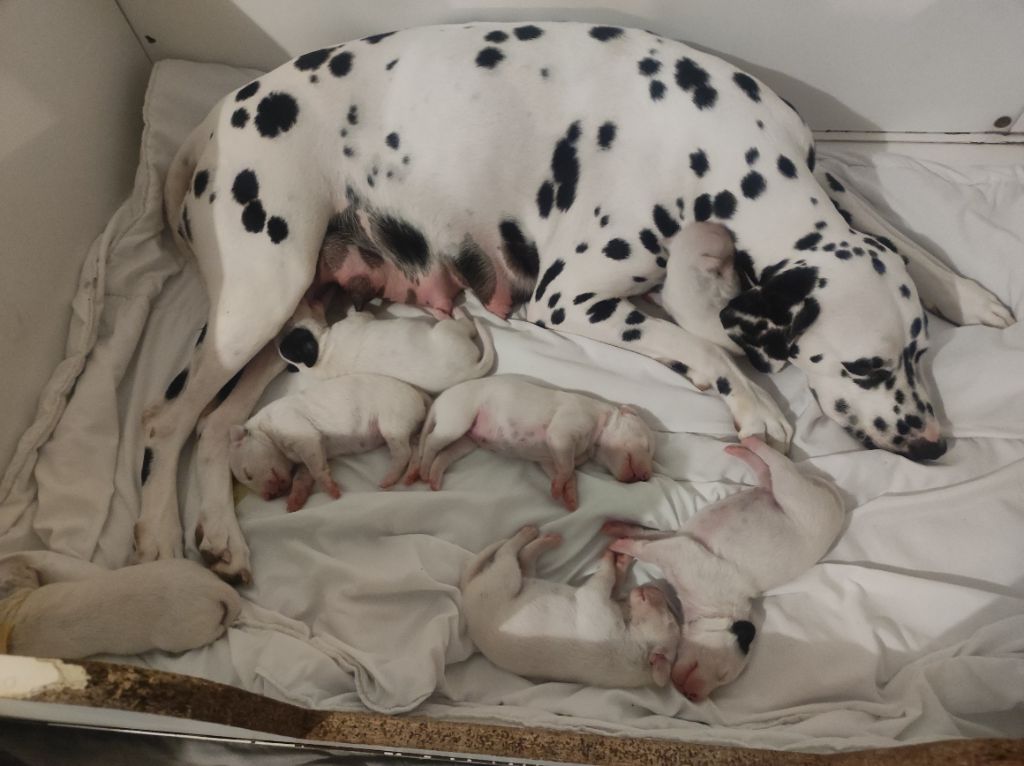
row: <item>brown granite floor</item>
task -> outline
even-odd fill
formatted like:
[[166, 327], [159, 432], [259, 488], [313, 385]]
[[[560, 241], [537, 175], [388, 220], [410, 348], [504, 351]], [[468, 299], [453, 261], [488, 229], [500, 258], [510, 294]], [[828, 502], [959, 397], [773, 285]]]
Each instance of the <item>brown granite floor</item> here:
[[1024, 764], [1024, 740], [956, 740], [908, 747], [824, 755], [702, 745], [667, 740], [612, 737], [548, 729], [474, 724], [421, 717], [315, 711], [295, 706], [206, 680], [131, 666], [85, 661], [78, 663], [90, 675], [86, 689], [49, 691], [32, 696], [32, 700], [152, 713], [239, 727], [307, 740], [386, 747], [392, 750], [412, 749], [600, 765], [685, 764], [692, 766], [746, 766], [754, 764], [773, 766], [802, 766], [810, 763], [825, 766], [865, 766], [875, 764], [978, 766], [985, 764]]

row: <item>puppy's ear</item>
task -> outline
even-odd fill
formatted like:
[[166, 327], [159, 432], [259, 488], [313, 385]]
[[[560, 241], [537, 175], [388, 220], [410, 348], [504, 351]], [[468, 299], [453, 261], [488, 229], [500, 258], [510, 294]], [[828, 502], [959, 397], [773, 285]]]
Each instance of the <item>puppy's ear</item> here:
[[669, 681], [672, 665], [664, 654], [657, 652], [653, 652], [649, 658], [653, 680], [658, 687], [664, 687]]
[[797, 352], [796, 342], [802, 333], [817, 319], [820, 309], [818, 302], [811, 296], [817, 285], [817, 269], [809, 266], [795, 266], [787, 269], [788, 260], [762, 270], [760, 282], [737, 295], [720, 311], [720, 320], [730, 338], [742, 348], [755, 368], [763, 372], [774, 372], [782, 369]]
[[243, 442], [249, 434], [248, 429], [241, 425], [233, 425], [230, 427], [229, 434], [230, 444], [237, 446]]
[[278, 348], [280, 356], [286, 361], [297, 365], [301, 364], [310, 367], [316, 364], [319, 356], [319, 343], [311, 331], [305, 327], [296, 327], [288, 332], [280, 342]]
[[752, 623], [746, 620], [734, 621], [729, 630], [736, 636], [739, 647], [741, 651], [744, 655], [748, 654], [750, 646], [756, 635], [756, 628]]

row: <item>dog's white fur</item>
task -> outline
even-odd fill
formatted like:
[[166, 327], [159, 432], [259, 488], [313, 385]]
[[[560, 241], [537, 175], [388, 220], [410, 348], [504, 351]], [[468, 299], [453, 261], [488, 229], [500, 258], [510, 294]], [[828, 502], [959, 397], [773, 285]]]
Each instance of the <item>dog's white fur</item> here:
[[607, 551], [597, 571], [579, 588], [534, 578], [535, 559], [544, 551], [559, 544], [560, 536], [550, 534], [539, 537], [537, 527], [525, 527], [512, 537], [493, 544], [468, 563], [461, 579], [462, 610], [471, 640], [490, 661], [502, 668], [530, 678], [581, 683], [605, 687], [665, 686], [677, 644], [679, 627], [661, 590], [651, 585], [634, 588], [624, 602], [613, 599], [625, 567], [617, 565], [615, 555]]
[[[294, 512], [304, 505], [314, 481], [332, 497], [340, 497], [341, 491], [331, 475], [328, 459], [336, 456], [364, 452], [386, 444], [391, 454], [391, 466], [380, 483], [381, 488], [390, 487], [403, 476], [414, 453], [413, 438], [423, 423], [430, 401], [429, 396], [405, 382], [382, 375], [351, 374], [325, 380], [310, 386], [301, 393], [282, 397], [260, 410], [242, 426], [232, 426], [230, 433], [229, 463], [233, 474], [240, 482], [269, 500], [291, 489], [287, 509]], [[293, 481], [292, 469], [296, 463], [302, 464]]]
[[[376, 318], [371, 312], [350, 310], [344, 318], [328, 326], [322, 313], [314, 309], [310, 315], [293, 323], [291, 329], [306, 329], [316, 339], [319, 354], [315, 363], [310, 366], [291, 360], [302, 372], [322, 380], [353, 372], [382, 374], [403, 380], [434, 395], [461, 382], [486, 375], [494, 365], [495, 353], [492, 336], [482, 321], [457, 308], [458, 318], [434, 320], [426, 318]], [[479, 337], [482, 348], [478, 348], [475, 339]]]
[[[752, 599], [769, 589], [791, 580], [816, 563], [829, 549], [843, 526], [845, 515], [842, 502], [834, 486], [822, 479], [800, 473], [790, 460], [756, 438], [748, 437], [741, 446], [729, 445], [726, 452], [747, 462], [756, 472], [760, 487], [739, 492], [702, 509], [677, 532], [654, 532], [628, 524], [610, 521], [602, 531], [620, 538], [610, 548], [658, 566], [679, 597], [683, 611], [684, 625], [671, 679], [678, 689], [692, 701], [701, 701], [716, 688], [734, 680], [746, 665], [754, 628], [749, 622]], [[740, 634], [748, 632], [741, 645]]]
[[41, 583], [37, 570], [19, 560], [0, 564], [0, 586], [7, 595], [0, 603], [0, 619], [7, 634], [7, 653], [70, 659], [102, 654], [132, 655], [156, 649], [179, 653], [208, 644], [221, 637], [238, 616], [242, 604], [236, 591], [211, 572], [191, 561], [180, 559], [148, 563], [100, 573], [78, 581]]
[[551, 478], [551, 495], [570, 511], [578, 507], [575, 468], [593, 458], [621, 481], [645, 481], [650, 478], [655, 446], [653, 433], [636, 411], [627, 405], [613, 405], [585, 395], [544, 386], [517, 375], [499, 375], [461, 383], [442, 393], [431, 407], [424, 425], [417, 470], [406, 477], [410, 483], [417, 473], [439, 490], [446, 469], [452, 463], [479, 446], [498, 453], [538, 462]]

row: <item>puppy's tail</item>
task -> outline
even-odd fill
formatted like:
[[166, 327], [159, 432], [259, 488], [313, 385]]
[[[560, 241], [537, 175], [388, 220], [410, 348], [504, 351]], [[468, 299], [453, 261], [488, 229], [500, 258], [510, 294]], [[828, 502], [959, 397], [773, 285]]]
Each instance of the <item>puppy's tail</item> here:
[[185, 236], [187, 221], [183, 211], [185, 197], [191, 185], [201, 150], [205, 146], [209, 128], [205, 120], [196, 127], [178, 150], [168, 169], [164, 187], [164, 212], [175, 242], [183, 255], [192, 253]]

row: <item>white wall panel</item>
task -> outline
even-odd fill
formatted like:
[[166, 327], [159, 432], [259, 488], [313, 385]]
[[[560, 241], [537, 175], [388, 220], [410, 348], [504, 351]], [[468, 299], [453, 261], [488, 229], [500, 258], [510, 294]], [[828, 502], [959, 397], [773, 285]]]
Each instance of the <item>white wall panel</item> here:
[[39, 391], [63, 356], [72, 299], [84, 255], [114, 210], [129, 193], [138, 156], [143, 92], [151, 65], [113, 0], [2, 0], [0, 8], [0, 294], [0, 468], [6, 465], [20, 435], [33, 418]]
[[815, 130], [974, 132], [997, 130], [992, 124], [1003, 115], [1014, 121], [1024, 112], [1024, 44], [1024, 2], [1017, 0], [639, 0], [621, 2], [517, 0], [333, 0], [119, 0], [137, 32], [156, 40], [148, 45], [153, 56], [212, 61], [268, 69], [301, 52], [367, 34], [418, 25], [479, 20], [575, 19], [648, 28], [721, 54], [765, 80], [796, 105]]

